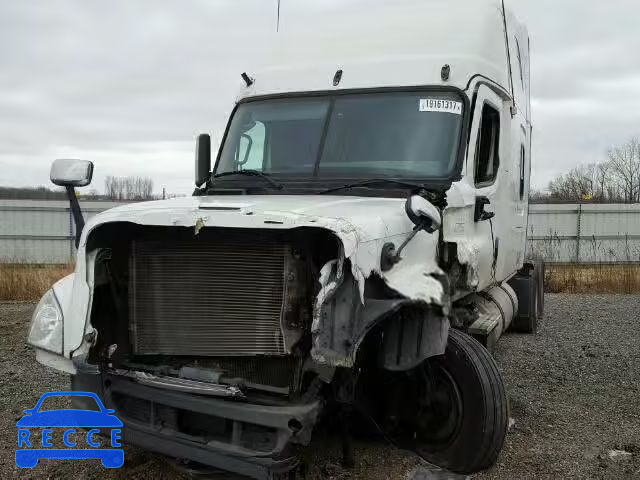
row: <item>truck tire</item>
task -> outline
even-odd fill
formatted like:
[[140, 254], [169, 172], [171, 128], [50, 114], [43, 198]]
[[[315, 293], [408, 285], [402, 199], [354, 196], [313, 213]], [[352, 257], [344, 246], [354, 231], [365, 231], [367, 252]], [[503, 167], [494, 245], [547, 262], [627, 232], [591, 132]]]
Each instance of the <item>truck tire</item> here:
[[538, 299], [539, 295], [538, 294], [539, 290], [534, 273], [533, 273], [529, 283], [529, 290], [528, 294], [525, 298], [529, 305], [527, 311], [523, 313], [518, 313], [513, 321], [513, 330], [522, 333], [536, 334], [538, 326], [538, 317], [539, 319], [538, 308], [539, 304]]
[[537, 264], [519, 273], [507, 283], [515, 290], [518, 300], [518, 311], [513, 320], [511, 326], [511, 331], [522, 333], [537, 333], [538, 319], [541, 318], [540, 311], [540, 305], [544, 309], [543, 284], [543, 274]]
[[416, 432], [417, 452], [429, 461], [457, 473], [470, 474], [491, 467], [496, 461], [505, 441], [508, 425], [508, 403], [503, 382], [493, 357], [480, 343], [465, 333], [451, 329], [445, 355], [429, 359], [423, 366], [429, 370], [431, 380], [431, 406], [426, 418], [417, 418], [420, 430]]

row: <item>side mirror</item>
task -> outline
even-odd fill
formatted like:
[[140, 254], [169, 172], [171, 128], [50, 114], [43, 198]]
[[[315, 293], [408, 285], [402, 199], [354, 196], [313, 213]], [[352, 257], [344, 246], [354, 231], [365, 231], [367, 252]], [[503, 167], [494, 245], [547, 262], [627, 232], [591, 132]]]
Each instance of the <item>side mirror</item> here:
[[67, 187], [82, 187], [91, 184], [94, 166], [91, 161], [70, 159], [58, 159], [53, 162], [50, 172], [50, 181], [56, 185]]
[[53, 162], [50, 172], [50, 180], [56, 185], [65, 187], [70, 204], [71, 211], [74, 219], [75, 227], [75, 243], [77, 249], [85, 223], [75, 190], [75, 187], [82, 187], [91, 184], [94, 166], [92, 162], [84, 160], [64, 159], [58, 159]]
[[432, 204], [420, 195], [412, 195], [407, 200], [405, 206], [405, 210], [408, 216], [418, 229], [427, 231], [428, 233], [432, 233], [438, 230], [442, 224], [441, 215], [438, 209]]
[[209, 178], [211, 166], [211, 137], [207, 134], [202, 134], [197, 137], [196, 146], [195, 169], [195, 183], [196, 187], [199, 187], [205, 183]]

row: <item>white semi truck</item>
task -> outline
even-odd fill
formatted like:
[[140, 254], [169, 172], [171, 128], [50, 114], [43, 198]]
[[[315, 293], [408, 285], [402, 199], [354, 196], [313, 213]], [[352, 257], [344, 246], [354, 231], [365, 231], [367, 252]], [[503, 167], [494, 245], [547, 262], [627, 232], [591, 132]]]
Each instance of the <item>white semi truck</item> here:
[[453, 471], [468, 473], [491, 467], [502, 449], [508, 425], [508, 406], [503, 381], [489, 350], [506, 329], [534, 332], [542, 310], [543, 265], [525, 261], [531, 148], [528, 31], [496, 0], [465, 2], [433, 0], [370, 8], [353, 16], [337, 14], [332, 22], [317, 30], [312, 23], [281, 24], [271, 66], [247, 69], [217, 155], [212, 163], [209, 135], [198, 136], [194, 191], [192, 197], [126, 205], [95, 216], [85, 226], [73, 189], [90, 183], [94, 165], [84, 160], [58, 160], [52, 165], [51, 181], [67, 188], [78, 228], [76, 272], [57, 282], [36, 307], [28, 339], [40, 363], [71, 374], [73, 390], [96, 392], [124, 423], [124, 441], [170, 456], [256, 478], [293, 477], [316, 425], [327, 415], [338, 416], [344, 429], [345, 463], [350, 460], [348, 437], [352, 415], [372, 420], [388, 438]]

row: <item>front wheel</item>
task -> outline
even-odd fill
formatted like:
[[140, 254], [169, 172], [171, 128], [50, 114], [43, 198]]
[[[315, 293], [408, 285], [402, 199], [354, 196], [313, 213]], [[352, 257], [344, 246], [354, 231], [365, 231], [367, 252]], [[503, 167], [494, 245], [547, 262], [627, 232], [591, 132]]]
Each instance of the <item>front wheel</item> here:
[[415, 410], [414, 447], [421, 456], [433, 463], [455, 472], [467, 474], [486, 469], [495, 463], [504, 443], [508, 425], [508, 404], [503, 382], [495, 361], [487, 350], [473, 338], [457, 330], [451, 330], [445, 355], [429, 359], [415, 370], [422, 370], [414, 377], [417, 381]]

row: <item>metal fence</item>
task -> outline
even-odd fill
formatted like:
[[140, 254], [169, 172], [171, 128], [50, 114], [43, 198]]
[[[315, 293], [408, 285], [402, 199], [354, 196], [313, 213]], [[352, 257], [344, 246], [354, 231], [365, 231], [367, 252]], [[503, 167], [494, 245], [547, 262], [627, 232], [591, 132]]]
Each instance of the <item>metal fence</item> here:
[[[63, 264], [73, 261], [75, 254], [75, 246], [74, 242], [75, 228], [68, 201], [26, 200], [0, 200], [0, 262], [15, 263], [44, 264]], [[120, 204], [111, 202], [80, 202], [85, 218], [89, 218], [100, 212]]]
[[528, 252], [540, 256], [551, 263], [640, 263], [640, 205], [612, 204], [545, 204], [543, 205], [531, 205], [529, 211]]
[[[583, 205], [546, 204], [530, 206], [528, 234], [528, 250], [530, 254], [536, 254], [553, 263], [619, 263], [640, 262], [640, 205]], [[75, 254], [74, 237], [74, 224], [67, 201], [0, 200], [0, 261], [15, 263], [46, 264], [63, 264], [72, 261]], [[80, 202], [86, 218], [120, 204], [109, 202]]]

